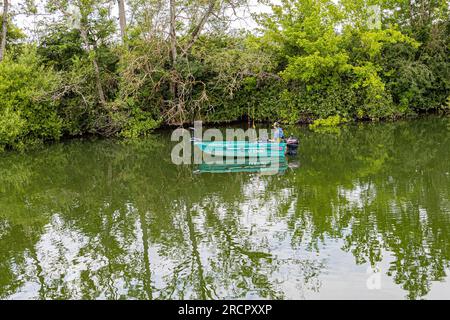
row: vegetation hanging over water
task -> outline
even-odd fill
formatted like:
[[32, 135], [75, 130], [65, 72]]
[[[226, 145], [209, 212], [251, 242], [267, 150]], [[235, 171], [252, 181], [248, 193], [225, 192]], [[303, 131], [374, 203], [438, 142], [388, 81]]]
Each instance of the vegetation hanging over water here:
[[[9, 0], [3, 0], [0, 39], [0, 148], [20, 148], [33, 143], [86, 134], [131, 137], [145, 135], [163, 124], [177, 125], [199, 119], [211, 122], [223, 122], [249, 118], [259, 121], [275, 120], [294, 123], [337, 117], [365, 120], [391, 119], [426, 112], [448, 112], [450, 105], [450, 27], [449, 5], [446, 0], [402, 0], [396, 1], [332, 0], [282, 0], [276, 5], [263, 0], [271, 10], [254, 15], [259, 28], [238, 31], [235, 22], [249, 4], [249, 0], [169, 0], [72, 0], [20, 1], [12, 6]], [[22, 30], [26, 16], [33, 18], [32, 29]]]

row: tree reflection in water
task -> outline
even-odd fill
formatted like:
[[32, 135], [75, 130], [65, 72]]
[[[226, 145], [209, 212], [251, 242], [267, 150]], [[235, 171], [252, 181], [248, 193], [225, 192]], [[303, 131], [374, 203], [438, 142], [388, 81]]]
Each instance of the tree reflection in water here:
[[446, 281], [450, 258], [450, 179], [448, 119], [432, 118], [406, 122], [357, 125], [341, 129], [339, 134], [323, 134], [294, 129], [302, 139], [298, 168], [289, 168], [284, 174], [271, 176], [245, 173], [195, 175], [191, 166], [177, 167], [170, 163], [171, 147], [167, 133], [146, 140], [127, 144], [109, 141], [75, 141], [24, 154], [5, 154], [0, 156], [0, 298], [85, 299], [135, 299], [304, 298], [315, 292], [319, 298], [324, 286], [333, 280], [326, 274], [336, 272], [339, 262], [325, 254], [327, 248], [336, 248], [353, 256], [355, 265], [376, 265], [388, 261], [389, 269], [383, 271], [389, 279], [405, 292], [404, 296], [411, 299], [427, 297], [434, 281]]

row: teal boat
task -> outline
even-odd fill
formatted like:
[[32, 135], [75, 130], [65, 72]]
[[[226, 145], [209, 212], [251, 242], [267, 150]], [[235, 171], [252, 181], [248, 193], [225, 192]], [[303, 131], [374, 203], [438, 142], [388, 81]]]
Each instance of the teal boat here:
[[195, 141], [194, 145], [199, 148], [202, 152], [213, 156], [224, 157], [243, 157], [247, 158], [252, 157], [283, 157], [285, 156], [287, 144], [284, 142], [280, 143], [270, 142], [259, 142], [237, 141]]

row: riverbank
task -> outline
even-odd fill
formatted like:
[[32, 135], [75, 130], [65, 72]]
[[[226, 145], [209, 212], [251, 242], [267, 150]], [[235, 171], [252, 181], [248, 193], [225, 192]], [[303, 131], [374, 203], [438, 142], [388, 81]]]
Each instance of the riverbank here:
[[[415, 115], [404, 116], [393, 119], [383, 119], [376, 121], [365, 119], [353, 119], [344, 121], [340, 118], [339, 122], [324, 123], [320, 123], [316, 126], [312, 127], [316, 120], [310, 119], [294, 124], [288, 124], [280, 123], [290, 131], [295, 131], [297, 127], [302, 127], [309, 130], [325, 133], [335, 133], [339, 132], [339, 127], [354, 124], [359, 124], [394, 123], [400, 121], [416, 120], [434, 118], [446, 118], [450, 119], [450, 114], [442, 112], [433, 112], [431, 113], [423, 113]], [[24, 152], [41, 149], [47, 146], [60, 143], [68, 142], [72, 140], [78, 141], [111, 140], [131, 143], [134, 141], [139, 141], [148, 137], [175, 130], [181, 126], [169, 125], [162, 125], [149, 132], [144, 136], [140, 136], [128, 138], [118, 135], [111, 137], [107, 137], [94, 133], [87, 133], [74, 136], [65, 135], [57, 140], [50, 140], [45, 142], [41, 141], [35, 141], [29, 145], [25, 144], [21, 144], [20, 148], [16, 149], [9, 148], [9, 149], [0, 150], [0, 154], [13, 151]], [[235, 128], [241, 128], [245, 130], [249, 128], [271, 128], [274, 121], [280, 120], [264, 121], [250, 121], [236, 120], [234, 121], [212, 122], [202, 122], [203, 129], [216, 128], [221, 128], [228, 126]], [[189, 129], [194, 123], [185, 123], [182, 127]]]

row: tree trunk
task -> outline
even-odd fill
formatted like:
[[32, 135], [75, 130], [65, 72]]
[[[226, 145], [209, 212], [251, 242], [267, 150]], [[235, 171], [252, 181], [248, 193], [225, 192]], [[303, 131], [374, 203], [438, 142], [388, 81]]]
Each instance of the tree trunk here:
[[119, 14], [119, 22], [121, 34], [122, 42], [125, 43], [127, 35], [126, 32], [127, 24], [126, 19], [125, 4], [125, 0], [118, 0]]
[[175, 0], [170, 0], [170, 34], [171, 54], [172, 64], [175, 64], [175, 62], [177, 58], [177, 51], [176, 44], [177, 46], [176, 31], [176, 7]]
[[107, 104], [106, 103], [106, 101], [104, 93], [101, 82], [99, 67], [97, 61], [95, 57], [94, 57], [92, 62], [93, 62], [94, 69], [96, 80], [96, 85], [100, 102], [103, 105]]
[[6, 48], [6, 41], [8, 22], [8, 13], [9, 5], [8, 0], [3, 0], [3, 9], [2, 28], [1, 33], [0, 52], [0, 62], [3, 60]]
[[187, 45], [184, 49], [184, 54], [188, 54], [190, 50], [195, 43], [198, 39], [205, 25], [212, 14], [217, 1], [215, 0], [210, 0], [209, 5], [207, 10], [203, 16], [200, 20], [198, 24], [194, 29], [191, 35], [191, 39]]
[[[97, 92], [98, 94], [99, 100], [102, 105], [106, 105], [106, 101], [103, 89], [101, 82], [100, 72], [97, 60], [95, 56], [92, 59], [96, 81]], [[81, 36], [85, 44], [87, 52], [90, 53], [91, 51], [89, 42], [86, 29], [82, 26], [81, 25], [80, 30]]]
[[[175, 68], [177, 57], [177, 50], [176, 27], [176, 5], [175, 0], [170, 0], [170, 43], [171, 57], [172, 69], [175, 73]], [[170, 88], [171, 94], [174, 101], [176, 103], [177, 92], [177, 88], [176, 81], [175, 79], [171, 79]], [[175, 76], [173, 74], [172, 78]]]

